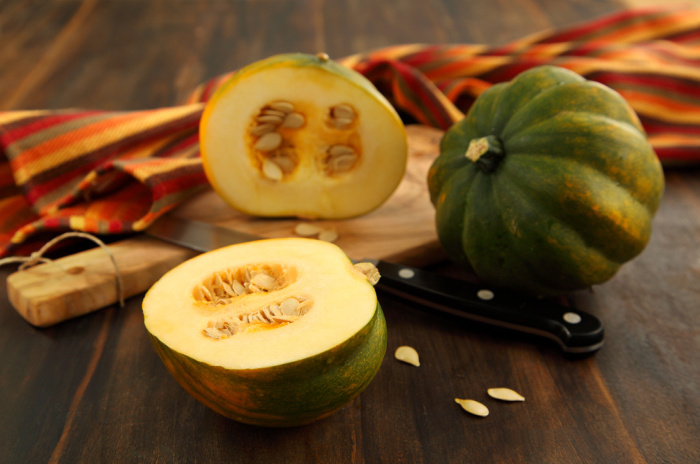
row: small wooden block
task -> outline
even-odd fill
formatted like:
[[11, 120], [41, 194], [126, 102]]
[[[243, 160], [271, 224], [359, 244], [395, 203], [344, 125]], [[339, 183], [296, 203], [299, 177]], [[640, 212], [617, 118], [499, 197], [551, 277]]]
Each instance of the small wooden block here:
[[[47, 327], [63, 321], [89, 313], [119, 301], [117, 281], [117, 272], [109, 255], [103, 248], [99, 247], [13, 273], [7, 279], [7, 291], [10, 302], [20, 315], [33, 325], [39, 327]], [[115, 259], [122, 281], [123, 297], [127, 298], [145, 292], [164, 274], [177, 265], [196, 255], [197, 252], [163, 242], [142, 235], [109, 245], [110, 252]]]

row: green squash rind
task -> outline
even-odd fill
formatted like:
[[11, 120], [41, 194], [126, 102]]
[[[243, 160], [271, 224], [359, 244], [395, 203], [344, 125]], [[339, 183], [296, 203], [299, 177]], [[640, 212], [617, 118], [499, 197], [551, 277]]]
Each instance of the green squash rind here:
[[386, 351], [387, 341], [387, 326], [381, 307], [378, 303], [375, 314], [363, 328], [352, 337], [334, 348], [318, 355], [291, 363], [259, 369], [232, 370], [204, 363], [171, 349], [154, 336], [150, 336], [156, 351], [170, 373], [189, 394], [214, 411], [231, 419], [244, 423], [272, 427], [287, 427], [307, 424], [328, 416], [339, 410], [365, 389], [378, 372]]
[[[455, 261], [469, 265], [483, 280], [492, 284], [539, 295], [553, 295], [589, 287], [609, 280], [623, 264], [641, 253], [650, 239], [652, 219], [659, 205], [664, 185], [662, 169], [636, 115], [620, 95], [603, 85], [585, 80], [571, 71], [551, 66], [542, 66], [522, 73], [511, 82], [495, 85], [479, 97], [465, 118], [447, 131], [441, 142], [440, 154], [429, 171], [428, 182], [431, 199], [436, 209], [436, 226], [442, 246]], [[492, 173], [484, 172], [464, 155], [471, 140], [496, 134], [507, 154]]]

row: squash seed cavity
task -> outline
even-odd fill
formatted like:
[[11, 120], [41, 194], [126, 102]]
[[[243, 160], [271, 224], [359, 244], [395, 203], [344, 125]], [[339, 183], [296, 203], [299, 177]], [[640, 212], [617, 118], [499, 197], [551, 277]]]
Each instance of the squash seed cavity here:
[[308, 313], [314, 302], [312, 298], [307, 296], [293, 296], [265, 306], [255, 311], [226, 316], [215, 320], [209, 320], [206, 327], [202, 331], [203, 335], [216, 340], [224, 339], [249, 330], [260, 330], [276, 328], [296, 321]]
[[474, 400], [468, 399], [463, 399], [455, 398], [455, 402], [459, 404], [463, 409], [471, 414], [482, 417], [488, 417], [489, 411], [487, 407], [481, 403]]
[[294, 232], [298, 235], [304, 237], [313, 237], [318, 235], [322, 231], [321, 227], [313, 224], [307, 223], [300, 223], [295, 226]]
[[395, 352], [395, 358], [398, 360], [412, 365], [418, 367], [420, 366], [419, 356], [416, 350], [409, 346], [399, 346]]
[[[195, 287], [192, 294], [195, 301], [212, 309], [217, 309], [221, 306], [233, 303], [236, 298], [251, 294], [270, 293], [282, 290], [297, 280], [297, 268], [276, 264], [251, 264], [246, 266], [226, 269], [216, 272]], [[274, 328], [294, 322], [309, 312], [314, 303], [313, 298], [305, 295], [298, 295], [288, 297], [262, 307], [208, 321], [207, 326], [201, 330], [204, 336], [214, 339], [223, 339], [248, 330], [258, 330]]]
[[488, 388], [487, 393], [490, 397], [504, 401], [525, 401], [525, 398], [514, 390], [507, 388]]
[[[253, 138], [252, 147], [255, 152], [256, 163], [262, 177], [272, 182], [279, 182], [295, 171], [299, 164], [299, 155], [295, 152], [294, 131], [303, 129], [307, 124], [307, 118], [292, 101], [278, 100], [264, 105], [253, 118], [252, 123], [248, 131]], [[318, 169], [328, 176], [342, 175], [352, 171], [359, 159], [359, 148], [344, 142], [342, 143], [332, 143], [317, 155]], [[349, 140], [348, 135], [353, 133], [358, 118], [356, 110], [349, 104], [341, 103], [328, 108], [326, 125], [334, 131], [331, 137], [337, 135], [339, 140]]]
[[282, 289], [294, 282], [297, 276], [296, 268], [275, 264], [252, 264], [247, 266], [222, 270], [213, 274], [195, 287], [192, 294], [195, 301], [213, 307], [230, 303], [237, 297], [253, 293], [270, 292]]
[[334, 174], [338, 174], [350, 171], [354, 166], [358, 158], [355, 148], [349, 145], [340, 144], [330, 145], [327, 151], [327, 155], [323, 161], [325, 165], [324, 169], [326, 173], [330, 175]]
[[298, 163], [297, 158], [290, 153], [290, 148], [285, 141], [280, 128], [291, 129], [298, 129], [305, 125], [305, 118], [301, 113], [295, 112], [295, 105], [291, 102], [279, 100], [265, 105], [254, 118], [253, 124], [249, 131], [250, 135], [254, 137], [253, 149], [258, 153], [261, 173], [264, 178], [277, 183], [282, 180], [286, 174], [293, 172]]

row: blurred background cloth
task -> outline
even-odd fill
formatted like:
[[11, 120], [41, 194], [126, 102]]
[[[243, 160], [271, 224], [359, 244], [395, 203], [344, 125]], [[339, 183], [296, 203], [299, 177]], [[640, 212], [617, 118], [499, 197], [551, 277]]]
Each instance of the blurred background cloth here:
[[[393, 104], [406, 123], [417, 123], [445, 129], [463, 117], [478, 96], [492, 85], [509, 80], [528, 68], [546, 64], [562, 66], [617, 90], [638, 114], [664, 167], [700, 165], [700, 19], [700, 9], [687, 6], [671, 6], [622, 11], [566, 30], [543, 31], [500, 47], [465, 44], [424, 45], [420, 44], [397, 45], [337, 60], [365, 75]], [[110, 112], [95, 110], [44, 110], [0, 112], [0, 145], [4, 156], [0, 162], [0, 256], [28, 254], [61, 231], [76, 230], [99, 234], [120, 234], [140, 231], [148, 227], [155, 219], [208, 186], [198, 154], [198, 124], [205, 102], [233, 72], [203, 82], [181, 106], [142, 111]]]

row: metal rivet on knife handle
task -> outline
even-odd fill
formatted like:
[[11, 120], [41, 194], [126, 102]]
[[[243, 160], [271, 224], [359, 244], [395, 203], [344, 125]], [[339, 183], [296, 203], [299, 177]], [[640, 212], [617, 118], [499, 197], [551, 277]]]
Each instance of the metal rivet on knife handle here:
[[581, 322], [582, 318], [580, 314], [573, 312], [567, 312], [562, 316], [565, 322], [569, 323], [570, 324], [577, 324]]
[[414, 277], [416, 272], [411, 269], [407, 268], [401, 268], [398, 273], [399, 277], [403, 278], [404, 279], [410, 279]]

